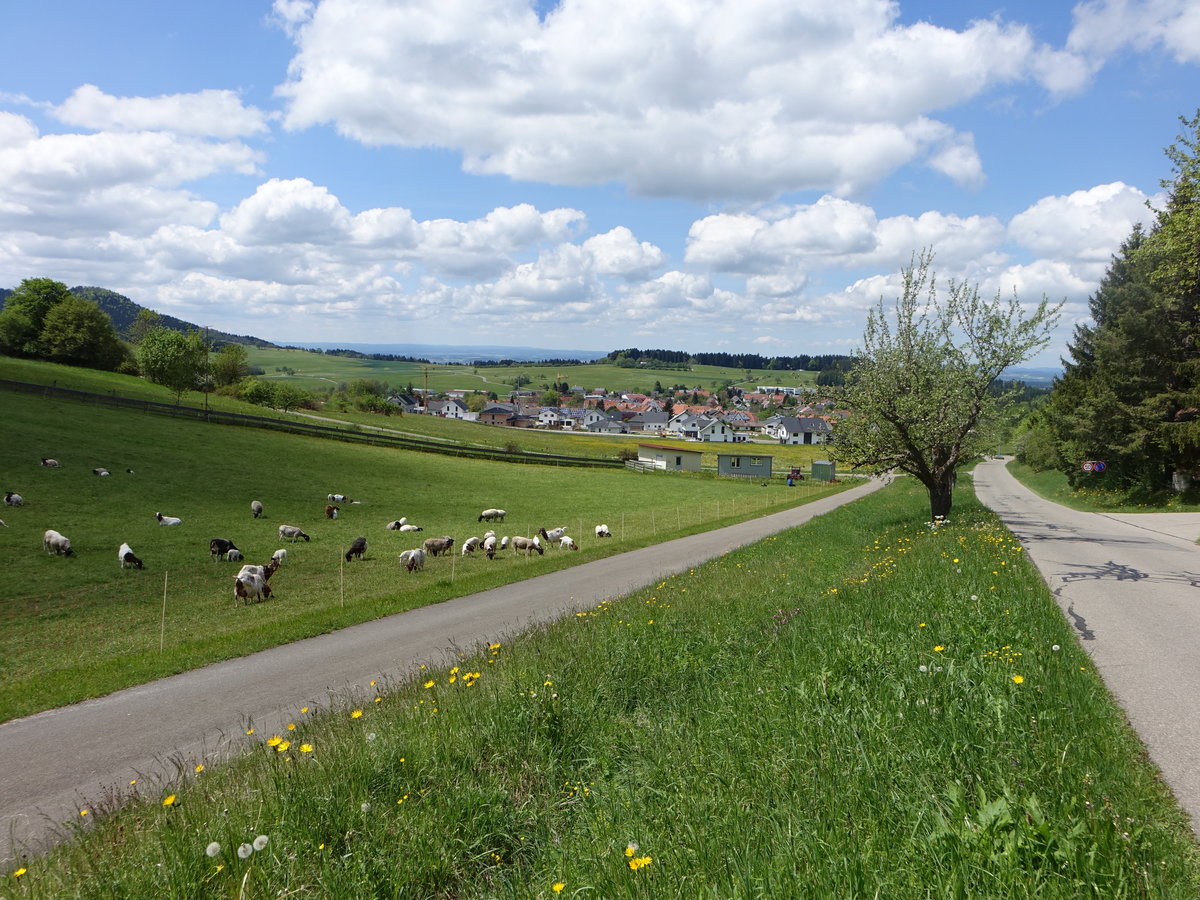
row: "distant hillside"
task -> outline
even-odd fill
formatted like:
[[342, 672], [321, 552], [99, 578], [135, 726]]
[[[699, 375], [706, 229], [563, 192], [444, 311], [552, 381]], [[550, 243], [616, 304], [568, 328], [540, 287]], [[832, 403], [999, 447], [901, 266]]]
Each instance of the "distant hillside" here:
[[[69, 289], [76, 296], [93, 301], [110, 317], [117, 331], [123, 339], [129, 339], [131, 327], [141, 310], [146, 308], [124, 296], [109, 290], [92, 286], [77, 286]], [[159, 313], [162, 326], [176, 331], [187, 332], [192, 330], [207, 331], [209, 339], [217, 346], [227, 343], [237, 343], [269, 348], [276, 347], [274, 343], [253, 336], [232, 334], [211, 328], [206, 329], [169, 315]], [[0, 310], [13, 290], [0, 288]]]

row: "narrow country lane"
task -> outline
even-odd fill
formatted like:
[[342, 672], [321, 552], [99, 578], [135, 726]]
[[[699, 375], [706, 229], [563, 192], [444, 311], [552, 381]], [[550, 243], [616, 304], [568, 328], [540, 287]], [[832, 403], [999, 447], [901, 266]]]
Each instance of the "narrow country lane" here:
[[63, 822], [77, 821], [79, 808], [128, 792], [130, 781], [137, 778], [140, 790], [154, 790], [202, 760], [209, 764], [240, 750], [252, 740], [244, 732], [251, 721], [259, 735], [277, 733], [305, 705], [320, 707], [367, 697], [371, 680], [400, 680], [415, 672], [419, 664], [440, 664], [457, 652], [587, 608], [809, 520], [877, 489], [881, 482], [873, 481], [814, 502], [728, 527], [626, 552], [480, 593], [421, 608], [157, 681], [79, 704], [0, 724], [0, 863], [9, 863], [27, 850], [40, 850], [63, 836]]
[[1043, 499], [1017, 481], [998, 459], [977, 465], [974, 477], [976, 494], [1014, 532], [1036, 564], [1111, 692], [1116, 696], [1185, 811], [1191, 816], [1193, 831], [1200, 835], [1200, 650], [1200, 548], [1194, 542], [1200, 535], [1200, 514], [1112, 514], [1079, 512]]

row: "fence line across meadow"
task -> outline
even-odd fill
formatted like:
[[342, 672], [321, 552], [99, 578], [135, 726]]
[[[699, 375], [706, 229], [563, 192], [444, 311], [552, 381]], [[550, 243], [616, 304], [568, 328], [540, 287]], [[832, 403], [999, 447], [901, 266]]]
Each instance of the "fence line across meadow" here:
[[454, 456], [516, 463], [597, 468], [622, 468], [623, 460], [521, 451], [516, 452], [495, 448], [463, 445], [391, 434], [382, 431], [335, 427], [291, 419], [249, 415], [221, 410], [176, 405], [59, 387], [0, 379], [0, 388], [11, 392], [86, 403], [148, 414], [190, 419], [209, 423], [258, 428], [354, 443]]

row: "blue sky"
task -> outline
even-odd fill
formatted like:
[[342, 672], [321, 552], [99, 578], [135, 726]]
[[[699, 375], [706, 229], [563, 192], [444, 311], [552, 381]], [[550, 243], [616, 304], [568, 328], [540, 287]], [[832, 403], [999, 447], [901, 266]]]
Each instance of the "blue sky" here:
[[604, 350], [628, 346], [783, 353], [850, 352], [860, 340], [867, 308], [895, 296], [899, 270], [922, 248], [933, 248], [938, 276], [976, 282], [983, 293], [1066, 303], [1054, 343], [1033, 362], [1055, 365], [1111, 257], [1136, 221], [1149, 222], [1170, 168], [1163, 153], [1200, 102], [1200, 10], [1185, 0], [1090, 0], [1081, 4], [779, 0], [567, 0], [556, 4], [515, 0], [217, 0], [201, 5], [125, 0], [115, 5], [48, 0], [0, 6], [6, 61], [0, 80], [0, 287], [38, 276], [114, 289], [151, 308], [202, 324], [279, 341], [522, 345]]

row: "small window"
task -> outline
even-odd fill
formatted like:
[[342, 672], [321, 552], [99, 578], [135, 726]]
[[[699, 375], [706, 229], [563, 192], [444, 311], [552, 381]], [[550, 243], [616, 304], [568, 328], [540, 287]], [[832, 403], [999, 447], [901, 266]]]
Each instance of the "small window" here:
[[732, 457], [730, 461], [730, 468], [740, 468], [741, 464], [741, 457]]
[[682, 457], [680, 456], [676, 456], [675, 461], [675, 465], [679, 467], [682, 463]]
[[757, 457], [753, 457], [751, 460], [751, 466], [761, 466], [762, 462], [761, 458]]

